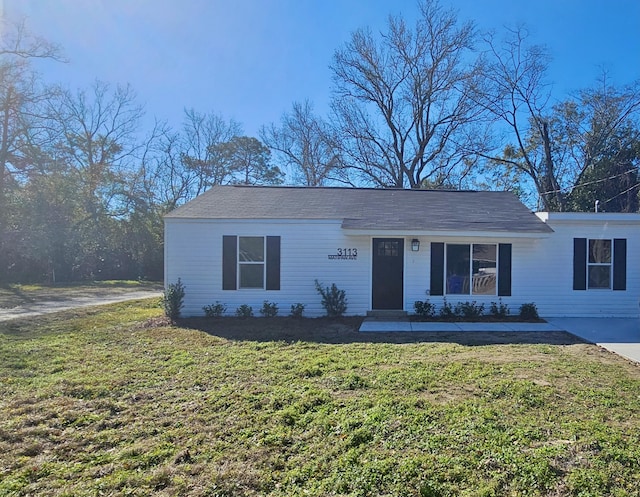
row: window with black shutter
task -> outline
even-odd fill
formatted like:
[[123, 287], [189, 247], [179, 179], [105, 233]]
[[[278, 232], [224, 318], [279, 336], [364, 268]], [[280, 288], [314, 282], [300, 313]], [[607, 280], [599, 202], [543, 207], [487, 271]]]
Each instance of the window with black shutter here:
[[598, 239], [574, 238], [573, 276], [573, 290], [626, 290], [626, 253], [627, 239]]
[[430, 295], [488, 295], [511, 296], [511, 288], [512, 244], [475, 243], [458, 244], [454, 243], [448, 244], [433, 242], [431, 246]]
[[224, 235], [223, 239], [222, 272], [223, 290], [254, 289], [280, 290], [280, 236], [236, 236]]

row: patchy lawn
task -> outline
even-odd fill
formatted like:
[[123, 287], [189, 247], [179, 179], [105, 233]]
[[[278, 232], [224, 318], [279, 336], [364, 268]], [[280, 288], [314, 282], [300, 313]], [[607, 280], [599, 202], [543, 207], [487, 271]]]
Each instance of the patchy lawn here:
[[38, 302], [53, 301], [61, 301], [76, 297], [103, 297], [116, 296], [133, 291], [163, 291], [162, 283], [156, 282], [145, 282], [122, 280], [105, 281], [51, 285], [22, 285], [16, 284], [0, 285], [0, 308], [10, 308]]
[[411, 334], [357, 334], [359, 320], [229, 319], [183, 321], [181, 327], [149, 326], [149, 318], [158, 325], [160, 310], [149, 300], [75, 311], [29, 320], [0, 323], [0, 495], [31, 496], [137, 495], [258, 496], [322, 495], [477, 496], [567, 496], [637, 495], [640, 484], [640, 367], [564, 334], [545, 335]]

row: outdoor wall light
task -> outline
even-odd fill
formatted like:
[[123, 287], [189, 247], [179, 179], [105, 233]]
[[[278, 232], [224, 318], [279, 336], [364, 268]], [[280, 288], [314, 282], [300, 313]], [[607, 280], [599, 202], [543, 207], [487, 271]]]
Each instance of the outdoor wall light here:
[[414, 239], [411, 241], [411, 245], [412, 251], [416, 252], [419, 251], [420, 246], [420, 242], [418, 239]]

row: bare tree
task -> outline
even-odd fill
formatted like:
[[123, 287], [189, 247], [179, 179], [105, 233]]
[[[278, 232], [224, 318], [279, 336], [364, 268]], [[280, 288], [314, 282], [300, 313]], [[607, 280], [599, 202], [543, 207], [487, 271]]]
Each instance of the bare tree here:
[[401, 18], [389, 17], [387, 32], [377, 37], [368, 29], [357, 30], [346, 45], [335, 53], [332, 68], [335, 82], [333, 106], [343, 136], [345, 161], [364, 179], [374, 185], [419, 188], [425, 180], [446, 179], [455, 172], [472, 147], [467, 141], [472, 135], [463, 131], [479, 117], [478, 108], [470, 98], [468, 87], [477, 68], [471, 63], [474, 28], [471, 23], [459, 24], [455, 12], [443, 9], [436, 0], [424, 0], [419, 4], [421, 16], [412, 31]]
[[120, 199], [127, 173], [132, 172], [137, 166], [137, 152], [143, 147], [137, 135], [143, 110], [136, 102], [135, 92], [129, 86], [112, 88], [108, 83], [96, 81], [88, 92], [81, 90], [74, 92], [60, 89], [59, 98], [50, 102], [51, 129], [56, 136], [55, 147], [50, 153], [58, 160], [65, 163], [69, 168], [70, 173], [76, 175], [83, 189], [80, 193], [85, 202], [88, 216], [94, 218], [103, 213], [112, 213], [116, 215], [120, 212]]
[[63, 61], [58, 47], [28, 32], [24, 23], [10, 24], [0, 17], [0, 212], [4, 211], [4, 198], [6, 186], [11, 176], [20, 172], [26, 162], [22, 160], [23, 148], [28, 143], [27, 134], [40, 128], [35, 124], [42, 116], [40, 104], [51, 96], [49, 90], [43, 87], [29, 64], [30, 59], [39, 58], [48, 58]]
[[140, 164], [140, 168], [138, 172], [137, 185], [143, 196], [148, 199], [149, 204], [154, 206], [161, 211], [161, 215], [175, 208], [193, 197], [194, 183], [198, 182], [194, 172], [184, 167], [183, 161], [182, 138], [179, 133], [173, 130], [163, 123], [156, 123], [151, 137], [147, 142]]
[[189, 172], [193, 174], [194, 181], [190, 181], [192, 189], [191, 195], [196, 196], [215, 185], [231, 182], [231, 173], [221, 165], [220, 157], [216, 155], [216, 146], [229, 141], [242, 133], [242, 126], [234, 120], [227, 121], [221, 116], [210, 113], [201, 113], [189, 108], [185, 113], [185, 118], [180, 142], [181, 152], [181, 158], [184, 168], [184, 172]]
[[[553, 211], [569, 210], [568, 193], [582, 184], [585, 177], [597, 161], [616, 159], [610, 155], [616, 150], [625, 154], [634, 139], [634, 133], [621, 133], [626, 128], [637, 128], [637, 117], [640, 111], [640, 86], [637, 82], [622, 89], [609, 85], [605, 73], [596, 87], [579, 91], [575, 97], [553, 104], [551, 86], [546, 80], [550, 56], [544, 47], [527, 43], [528, 34], [524, 26], [508, 31], [506, 39], [500, 42], [492, 35], [487, 37], [486, 69], [480, 91], [476, 95], [478, 104], [484, 108], [501, 124], [506, 124], [509, 130], [509, 141], [498, 154], [484, 156], [496, 166], [521, 172], [533, 182], [542, 208]], [[623, 136], [632, 141], [626, 145], [619, 143], [612, 147], [612, 140], [618, 140]]]
[[50, 97], [49, 90], [42, 85], [30, 65], [30, 60], [36, 58], [46, 58], [62, 60], [59, 48], [29, 33], [26, 29], [24, 23], [10, 24], [0, 18], [0, 281], [4, 276], [6, 254], [16, 246], [12, 243], [13, 235], [7, 230], [10, 214], [7, 201], [8, 190], [18, 185], [16, 178], [26, 172], [29, 161], [26, 157], [28, 148], [32, 148], [40, 136], [42, 116], [42, 103]]
[[495, 118], [509, 127], [515, 143], [511, 143], [505, 146], [501, 154], [490, 157], [497, 164], [513, 167], [525, 173], [533, 182], [543, 205], [546, 210], [563, 210], [565, 205], [559, 182], [562, 171], [558, 170], [554, 157], [550, 110], [551, 88], [546, 79], [550, 57], [546, 48], [538, 45], [527, 45], [526, 40], [528, 34], [524, 26], [513, 30], [508, 30], [507, 38], [501, 42], [497, 41], [492, 33], [485, 38], [487, 46], [486, 63], [482, 84], [476, 96], [478, 104], [487, 110]]
[[60, 47], [30, 32], [27, 28], [24, 20], [17, 23], [10, 23], [4, 18], [0, 16], [0, 57], [5, 56], [14, 56], [24, 59], [43, 58], [47, 58], [61, 61], [65, 61]]
[[289, 170], [295, 183], [307, 186], [323, 186], [330, 182], [349, 183], [340, 152], [340, 144], [336, 131], [332, 128], [320, 117], [314, 114], [312, 105], [308, 100], [302, 103], [294, 102], [291, 112], [283, 114], [278, 128], [274, 123], [267, 127], [263, 127], [261, 131], [261, 138], [264, 143], [275, 152], [277, 162], [285, 169]]
[[151, 141], [147, 141], [148, 145], [143, 156], [139, 180], [147, 196], [161, 206], [163, 210], [169, 210], [195, 197], [215, 185], [232, 183], [233, 179], [232, 171], [222, 164], [217, 147], [241, 133], [241, 125], [233, 120], [226, 121], [222, 116], [211, 113], [201, 113], [191, 109], [185, 109], [182, 129], [178, 131], [171, 129], [165, 124], [157, 124]]

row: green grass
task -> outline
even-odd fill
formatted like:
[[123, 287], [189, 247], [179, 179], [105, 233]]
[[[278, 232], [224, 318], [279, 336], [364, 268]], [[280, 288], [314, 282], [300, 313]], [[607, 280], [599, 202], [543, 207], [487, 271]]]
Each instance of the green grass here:
[[228, 319], [187, 321], [188, 328], [142, 325], [161, 314], [151, 301], [138, 301], [0, 324], [0, 496], [168, 495], [230, 496], [247, 495], [547, 496], [636, 496], [640, 487], [640, 368], [596, 347], [579, 343], [564, 345], [514, 343], [465, 346], [463, 340], [442, 341], [429, 336], [385, 336], [354, 333], [357, 320]]

